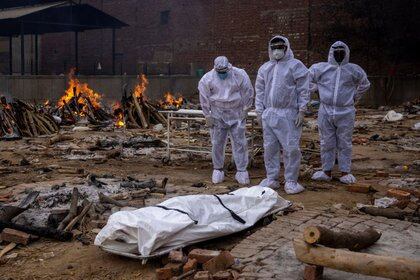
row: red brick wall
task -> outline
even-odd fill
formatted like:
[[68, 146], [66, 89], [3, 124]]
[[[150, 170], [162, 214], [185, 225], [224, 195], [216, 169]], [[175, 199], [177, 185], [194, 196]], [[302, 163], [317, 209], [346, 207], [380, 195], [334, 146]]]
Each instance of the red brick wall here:
[[[117, 31], [116, 51], [124, 56], [117, 56], [117, 73], [119, 73], [121, 61], [123, 72], [135, 74], [141, 71], [142, 63], [155, 63], [171, 62], [171, 70], [176, 73], [188, 72], [190, 62], [197, 68], [211, 68], [214, 57], [220, 55], [227, 55], [234, 65], [244, 68], [251, 73], [255, 73], [260, 65], [267, 59], [267, 42], [275, 33], [288, 36], [296, 57], [306, 62], [310, 56], [308, 52], [308, 12], [309, 0], [283, 1], [261, 0], [169, 0], [89, 0], [81, 2], [90, 4], [108, 13], [129, 24], [130, 26]], [[111, 74], [111, 30], [98, 30], [79, 33], [79, 64], [80, 72], [86, 74], [94, 74], [96, 62], [101, 61], [102, 73]], [[42, 39], [42, 72], [46, 74], [61, 73], [74, 64], [74, 33], [44, 35]], [[160, 13], [169, 9], [169, 22], [165, 25], [161, 24]], [[154, 71], [151, 65], [148, 70]], [[167, 71], [165, 67], [160, 71]]]
[[[364, 48], [352, 48], [352, 42], [346, 39], [347, 34], [343, 34], [341, 38], [326, 39], [324, 29], [330, 23], [345, 20], [346, 24], [354, 24], [351, 18], [342, 19], [338, 17], [328, 16], [325, 11], [335, 0], [258, 0], [112, 0], [85, 0], [81, 3], [88, 3], [131, 25], [116, 32], [116, 52], [123, 55], [118, 55], [116, 61], [117, 73], [137, 74], [143, 71], [143, 64], [148, 63], [148, 73], [167, 73], [169, 62], [171, 72], [189, 74], [190, 64], [195, 68], [211, 69], [214, 58], [219, 55], [226, 55], [234, 65], [244, 68], [253, 75], [262, 63], [267, 60], [267, 42], [274, 34], [282, 34], [289, 38], [294, 54], [308, 66], [315, 62], [326, 61], [329, 46], [337, 39], [345, 40], [352, 49], [351, 60], [368, 69], [370, 74], [381, 74], [380, 60], [367, 56]], [[112, 74], [111, 46], [111, 30], [96, 30], [79, 33], [79, 69], [81, 74], [91, 74], [100, 73], [96, 70], [97, 62], [101, 63], [102, 69], [101, 74]], [[44, 35], [42, 39], [41, 72], [45, 74], [58, 74], [67, 72], [69, 67], [74, 66], [74, 33]], [[162, 11], [169, 11], [168, 24], [161, 24], [161, 15]]]

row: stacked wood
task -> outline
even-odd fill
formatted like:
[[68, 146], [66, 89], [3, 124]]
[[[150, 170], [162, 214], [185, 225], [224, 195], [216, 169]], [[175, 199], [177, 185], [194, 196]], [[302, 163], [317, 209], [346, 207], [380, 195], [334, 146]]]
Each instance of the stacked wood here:
[[166, 125], [167, 121], [163, 114], [160, 113], [155, 105], [146, 100], [143, 95], [138, 96], [134, 91], [129, 97], [124, 89], [124, 94], [122, 99], [121, 106], [114, 109], [114, 116], [116, 116], [123, 111], [124, 117], [124, 121], [127, 128], [148, 128], [156, 124], [161, 124]]
[[21, 100], [15, 99], [12, 103], [8, 103], [6, 99], [3, 96], [0, 101], [0, 137], [9, 140], [18, 139], [22, 137], [36, 137], [42, 135], [50, 135], [58, 132], [59, 128], [51, 114], [36, 108], [36, 106], [31, 105]]
[[88, 121], [92, 124], [102, 124], [111, 121], [113, 117], [101, 107], [95, 106], [88, 95], [82, 92], [78, 93], [75, 86], [73, 89], [73, 96], [69, 101], [62, 100], [62, 106], [57, 108], [56, 111], [60, 116], [63, 124], [68, 124], [66, 125], [74, 124], [82, 118], [86, 117]]

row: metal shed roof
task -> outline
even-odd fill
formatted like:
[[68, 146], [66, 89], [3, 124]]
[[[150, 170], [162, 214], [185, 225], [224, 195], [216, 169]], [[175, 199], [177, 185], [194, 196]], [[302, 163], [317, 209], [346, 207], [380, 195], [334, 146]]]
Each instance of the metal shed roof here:
[[50, 3], [33, 6], [17, 7], [8, 9], [0, 10], [0, 36], [10, 36], [22, 34], [40, 34], [73, 31], [80, 31], [96, 29], [117, 29], [128, 25], [112, 16], [101, 11], [92, 6], [85, 4], [76, 5], [67, 1], [59, 1], [61, 2]]
[[16, 8], [12, 9], [0, 10], [0, 20], [7, 19], [13, 19], [37, 12], [53, 7], [61, 5], [67, 3], [65, 2], [58, 2], [54, 3], [46, 4], [34, 6], [28, 6]]

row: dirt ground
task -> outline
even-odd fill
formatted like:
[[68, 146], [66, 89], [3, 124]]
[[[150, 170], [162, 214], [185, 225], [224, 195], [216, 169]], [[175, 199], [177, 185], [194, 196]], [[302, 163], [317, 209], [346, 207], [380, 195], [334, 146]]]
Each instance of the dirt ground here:
[[[72, 150], [86, 149], [94, 144], [96, 138], [123, 137], [142, 135], [146, 133], [165, 139], [164, 132], [157, 132], [140, 130], [118, 131], [102, 131], [68, 132], [76, 139], [48, 146], [48, 138], [25, 139], [12, 142], [0, 142], [0, 197], [9, 194], [12, 201], [14, 196], [25, 188], [24, 183], [31, 184], [77, 177], [85, 178], [87, 174], [106, 174], [121, 178], [128, 176], [160, 180], [167, 176], [171, 185], [171, 192], [167, 197], [189, 193], [220, 193], [238, 187], [234, 179], [234, 170], [227, 171], [227, 181], [217, 186], [212, 184], [210, 178], [212, 170], [209, 156], [188, 156], [184, 154], [175, 154], [170, 163], [161, 162], [165, 154], [165, 147], [152, 149], [145, 155], [139, 155], [116, 158], [71, 159], [65, 155], [75, 155]], [[308, 189], [304, 192], [294, 196], [286, 195], [281, 188], [278, 195], [305, 207], [316, 206], [327, 206], [340, 203], [350, 208], [355, 207], [356, 203], [371, 203], [372, 198], [385, 196], [386, 191], [390, 186], [382, 181], [393, 178], [400, 181], [407, 179], [411, 182], [419, 182], [420, 174], [420, 142], [419, 132], [412, 129], [413, 125], [420, 121], [420, 115], [408, 115], [401, 121], [391, 123], [381, 121], [386, 111], [359, 109], [354, 137], [353, 162], [353, 173], [360, 183], [368, 183], [378, 191], [375, 195], [348, 192], [345, 186], [338, 181], [338, 172], [334, 172], [334, 181], [326, 183], [316, 183], [310, 180], [310, 173], [319, 166], [319, 143], [316, 128], [312, 126], [314, 122], [314, 117], [307, 117], [308, 124], [303, 133], [302, 140], [303, 164], [300, 181]], [[105, 253], [93, 245], [94, 234], [89, 231], [90, 245], [83, 245], [81, 241], [63, 242], [41, 239], [26, 246], [20, 246], [8, 254], [17, 253], [17, 257], [0, 260], [0, 279], [154, 279], [154, 269], [160, 265], [158, 260], [153, 260], [144, 266], [138, 261]], [[252, 185], [257, 185], [264, 177], [265, 173], [261, 154], [257, 154], [250, 171]], [[234, 238], [227, 238], [205, 245], [229, 248], [244, 236], [239, 235]], [[377, 169], [388, 172], [391, 177], [385, 178], [376, 176]], [[191, 185], [200, 182], [207, 184], [202, 188], [190, 188]], [[376, 133], [381, 137], [378, 141], [370, 140]], [[83, 169], [83, 174], [77, 174], [77, 169]], [[186, 133], [180, 133], [180, 142]], [[204, 144], [209, 143], [208, 139], [204, 137]], [[105, 151], [96, 151], [100, 154]]]

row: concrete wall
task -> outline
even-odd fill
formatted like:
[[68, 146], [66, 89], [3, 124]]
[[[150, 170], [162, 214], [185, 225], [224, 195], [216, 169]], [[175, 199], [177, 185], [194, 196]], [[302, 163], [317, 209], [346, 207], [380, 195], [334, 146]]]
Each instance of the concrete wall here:
[[[65, 76], [0, 76], [0, 94], [5, 94], [9, 96], [30, 101], [42, 102], [48, 99], [54, 101], [63, 95], [64, 91], [67, 87], [68, 78]], [[152, 100], [160, 100], [165, 92], [179, 93], [186, 98], [194, 98], [196, 103], [198, 101], [197, 86], [199, 78], [191, 76], [148, 76], [149, 84], [146, 94]], [[120, 100], [121, 98], [123, 84], [127, 83], [130, 91], [137, 83], [137, 76], [78, 76], [79, 80], [83, 82], [87, 82], [92, 89], [102, 94], [105, 100], [109, 102]], [[420, 97], [420, 77], [415, 78], [395, 78], [394, 83], [394, 92], [391, 99], [390, 105], [398, 105], [403, 103]], [[370, 77], [372, 84], [372, 88], [364, 97], [362, 103], [366, 105], [376, 106], [385, 105], [386, 101], [384, 93], [384, 87], [386, 79], [382, 77]], [[256, 77], [251, 76], [253, 82]]]

